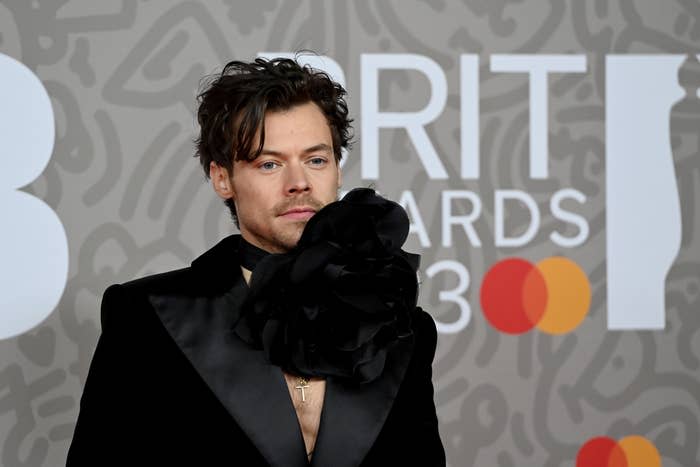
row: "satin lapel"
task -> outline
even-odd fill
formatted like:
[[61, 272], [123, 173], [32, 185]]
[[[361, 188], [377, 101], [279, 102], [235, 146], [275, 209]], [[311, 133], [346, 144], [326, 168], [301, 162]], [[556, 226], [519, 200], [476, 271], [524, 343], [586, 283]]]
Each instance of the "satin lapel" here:
[[376, 381], [362, 385], [351, 385], [343, 384], [331, 378], [327, 380], [324, 400], [318, 436], [315, 446], [311, 466], [358, 467], [373, 444], [385, 422], [406, 372], [413, 350], [413, 338], [402, 339], [387, 355], [386, 370]]
[[297, 419], [282, 372], [279, 368], [268, 364], [262, 351], [254, 350], [242, 341], [230, 328], [247, 292], [247, 285], [239, 276], [231, 290], [222, 295], [192, 297], [168, 295], [150, 295], [149, 298], [162, 322], [174, 340], [206, 383], [267, 460], [273, 466], [308, 466], [304, 445]]

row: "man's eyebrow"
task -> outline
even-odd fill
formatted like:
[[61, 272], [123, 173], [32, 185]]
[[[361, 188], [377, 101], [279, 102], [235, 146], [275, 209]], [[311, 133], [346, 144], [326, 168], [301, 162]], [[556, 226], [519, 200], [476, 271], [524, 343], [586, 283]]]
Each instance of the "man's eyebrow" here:
[[308, 148], [303, 152], [308, 153], [315, 152], [319, 151], [332, 152], [332, 147], [325, 143], [321, 143]]
[[[332, 147], [325, 143], [320, 143], [305, 149], [303, 152], [306, 154], [319, 151], [324, 151], [330, 153], [332, 152]], [[270, 149], [263, 149], [259, 155], [264, 155], [281, 156], [282, 154], [281, 152]]]

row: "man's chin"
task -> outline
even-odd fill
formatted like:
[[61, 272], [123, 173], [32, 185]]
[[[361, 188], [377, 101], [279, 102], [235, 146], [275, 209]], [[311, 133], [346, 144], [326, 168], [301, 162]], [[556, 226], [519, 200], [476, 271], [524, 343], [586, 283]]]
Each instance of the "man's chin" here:
[[281, 232], [271, 241], [279, 252], [286, 252], [296, 247], [300, 239], [307, 221], [306, 219], [302, 221], [296, 222], [292, 225], [288, 225], [284, 232]]

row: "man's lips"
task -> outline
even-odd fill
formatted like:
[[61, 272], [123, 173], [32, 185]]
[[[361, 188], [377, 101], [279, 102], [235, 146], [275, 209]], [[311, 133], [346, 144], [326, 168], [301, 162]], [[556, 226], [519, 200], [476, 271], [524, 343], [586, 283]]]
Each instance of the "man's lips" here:
[[316, 212], [313, 208], [303, 207], [297, 208], [292, 208], [281, 214], [281, 217], [288, 219], [295, 220], [306, 220], [312, 217]]

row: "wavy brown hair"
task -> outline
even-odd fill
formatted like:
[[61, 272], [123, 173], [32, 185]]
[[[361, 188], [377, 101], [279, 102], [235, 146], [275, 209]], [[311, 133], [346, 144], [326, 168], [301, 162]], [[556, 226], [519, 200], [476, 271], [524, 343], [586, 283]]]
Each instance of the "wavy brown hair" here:
[[[264, 146], [265, 137], [264, 124], [266, 112], [286, 110], [298, 105], [313, 102], [319, 107], [325, 116], [331, 132], [334, 154], [337, 164], [342, 158], [342, 148], [350, 148], [352, 128], [345, 99], [346, 91], [341, 85], [335, 82], [324, 72], [299, 64], [295, 59], [279, 58], [270, 60], [258, 58], [252, 62], [232, 61], [225, 65], [221, 73], [209, 78], [198, 95], [198, 121], [201, 132], [195, 141], [196, 151], [195, 157], [199, 157], [206, 179], [210, 178], [210, 164], [212, 160], [232, 173], [234, 160], [252, 161], [259, 156]], [[234, 201], [228, 198], [225, 202], [231, 212], [234, 222], [238, 225]], [[259, 128], [260, 137], [256, 147], [255, 138]]]

